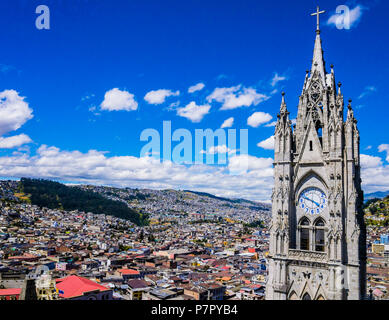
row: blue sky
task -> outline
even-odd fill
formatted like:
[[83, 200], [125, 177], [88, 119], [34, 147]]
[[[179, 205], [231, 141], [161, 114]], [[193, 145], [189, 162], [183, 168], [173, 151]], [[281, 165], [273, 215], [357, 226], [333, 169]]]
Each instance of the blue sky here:
[[[17, 119], [9, 114], [0, 119], [0, 175], [4, 177], [38, 176], [68, 181], [75, 181], [115, 185], [160, 188], [187, 188], [231, 196], [240, 196], [257, 200], [269, 200], [272, 178], [271, 160], [274, 151], [256, 145], [272, 136], [275, 127], [270, 125], [276, 118], [280, 103], [280, 92], [285, 90], [287, 104], [292, 118], [296, 118], [298, 98], [301, 91], [306, 70], [310, 69], [315, 35], [315, 18], [310, 16], [317, 4], [310, 1], [153, 1], [64, 0], [50, 1], [17, 0], [0, 2], [0, 26], [3, 34], [0, 55], [0, 90], [4, 108], [11, 90], [16, 90], [13, 102], [20, 112]], [[389, 189], [389, 133], [387, 129], [388, 109], [388, 85], [387, 34], [389, 27], [387, 16], [389, 5], [386, 1], [317, 1], [327, 11], [321, 18], [322, 39], [327, 69], [334, 63], [337, 82], [341, 80], [344, 97], [352, 99], [361, 135], [361, 153], [365, 172], [364, 187], [366, 191]], [[142, 130], [152, 127], [162, 132], [162, 121], [170, 119], [173, 129], [185, 128], [193, 132], [196, 128], [216, 130], [230, 117], [234, 118], [232, 128], [249, 130], [250, 171], [243, 177], [230, 177], [224, 168], [211, 166], [185, 167], [158, 163], [151, 159], [139, 159], [140, 151], [145, 142], [138, 141]], [[355, 14], [349, 30], [340, 30], [327, 22], [334, 13], [337, 5], [347, 4]], [[50, 30], [37, 30], [35, 8], [42, 3], [50, 7]], [[264, 123], [259, 123], [267, 113], [273, 118]], [[197, 84], [199, 90], [189, 94], [188, 89]], [[248, 118], [258, 111], [256, 115], [248, 125]]]

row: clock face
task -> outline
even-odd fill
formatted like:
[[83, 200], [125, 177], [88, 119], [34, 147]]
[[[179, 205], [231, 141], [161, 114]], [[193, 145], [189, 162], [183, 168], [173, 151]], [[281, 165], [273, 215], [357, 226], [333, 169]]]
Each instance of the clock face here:
[[327, 198], [324, 192], [319, 189], [315, 187], [310, 187], [306, 189], [300, 194], [299, 200], [299, 204], [300, 208], [304, 210], [305, 213], [310, 214], [320, 214], [325, 208], [327, 204]]

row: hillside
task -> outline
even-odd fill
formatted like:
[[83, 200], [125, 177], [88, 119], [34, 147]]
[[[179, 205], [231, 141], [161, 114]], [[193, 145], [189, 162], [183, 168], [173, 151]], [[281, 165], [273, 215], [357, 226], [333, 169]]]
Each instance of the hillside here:
[[364, 205], [365, 219], [367, 225], [378, 226], [389, 226], [389, 196], [387, 196], [383, 199], [371, 199], [367, 201]]
[[143, 225], [147, 223], [147, 217], [128, 207], [125, 203], [107, 198], [94, 192], [82, 189], [78, 187], [70, 187], [57, 182], [47, 180], [23, 178], [19, 181], [18, 191], [14, 195], [20, 197], [22, 195], [27, 196], [30, 202], [35, 205], [52, 209], [77, 210], [85, 212], [91, 212], [97, 214], [103, 214], [115, 216], [123, 219], [127, 219], [138, 225]]
[[216, 196], [208, 193], [188, 190], [183, 190], [183, 192], [191, 193], [195, 194], [199, 196], [206, 197], [226, 202], [229, 202], [235, 204], [244, 204], [250, 206], [254, 209], [263, 210], [267, 210], [269, 209], [269, 205], [264, 203], [261, 203], [249, 200], [243, 199], [237, 198], [239, 199], [232, 199], [221, 197]]
[[75, 210], [100, 214], [102, 213], [126, 219], [139, 225], [144, 225], [151, 221], [169, 219], [176, 217], [190, 216], [194, 219], [212, 219], [224, 218], [230, 221], [240, 221], [248, 224], [260, 221], [268, 223], [271, 215], [270, 204], [242, 199], [231, 199], [212, 195], [208, 193], [186, 190], [163, 190], [128, 188], [120, 188], [104, 186], [83, 185], [69, 186], [56, 182], [44, 180], [22, 178], [20, 182], [16, 181], [0, 181], [0, 198], [12, 199], [31, 203], [43, 207], [54, 209]]
[[150, 218], [159, 219], [174, 217], [192, 215], [194, 218], [196, 215], [203, 216], [207, 219], [213, 219], [218, 217], [225, 218], [229, 218], [235, 221], [243, 221], [249, 223], [254, 222], [259, 220], [267, 222], [271, 214], [270, 210], [271, 206], [268, 204], [241, 199], [230, 199], [216, 196], [207, 193], [187, 190], [174, 190], [170, 189], [164, 190], [121, 188], [102, 186], [82, 185], [80, 188], [98, 193], [110, 199], [121, 201], [139, 212], [147, 214]]

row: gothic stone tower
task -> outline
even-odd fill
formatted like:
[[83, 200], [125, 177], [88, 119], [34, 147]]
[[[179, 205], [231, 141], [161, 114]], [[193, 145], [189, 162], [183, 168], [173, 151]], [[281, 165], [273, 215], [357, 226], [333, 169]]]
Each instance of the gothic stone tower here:
[[311, 70], [307, 72], [299, 101], [296, 125], [292, 127], [283, 92], [280, 111], [275, 129], [274, 186], [272, 197], [272, 220], [270, 230], [269, 275], [267, 286], [266, 298], [276, 300], [312, 300], [316, 299], [331, 300], [354, 300], [363, 299], [365, 292], [365, 271], [366, 265], [365, 228], [361, 206], [363, 201], [363, 193], [361, 189], [359, 135], [350, 100], [348, 106], [347, 117], [344, 121], [344, 103], [340, 82], [337, 89], [332, 65], [330, 73], [326, 72], [319, 27], [317, 26], [313, 60]]

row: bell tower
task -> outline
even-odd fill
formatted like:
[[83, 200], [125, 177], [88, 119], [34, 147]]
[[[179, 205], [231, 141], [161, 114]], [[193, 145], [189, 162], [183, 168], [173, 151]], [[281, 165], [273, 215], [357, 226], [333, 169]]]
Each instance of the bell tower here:
[[325, 12], [316, 8], [317, 26], [311, 70], [306, 72], [302, 92], [299, 98], [296, 126], [292, 126], [283, 92], [275, 133], [274, 176], [274, 188], [272, 194], [272, 219], [270, 228], [269, 273], [266, 291], [266, 299], [283, 300], [321, 300], [354, 300], [363, 299], [365, 294], [366, 242], [366, 233], [362, 211], [363, 195], [361, 188], [360, 167], [359, 134], [350, 99], [348, 103], [347, 116], [344, 120], [344, 101], [340, 82], [336, 86], [334, 69], [332, 65], [330, 73], [326, 71], [319, 26], [319, 15]]

